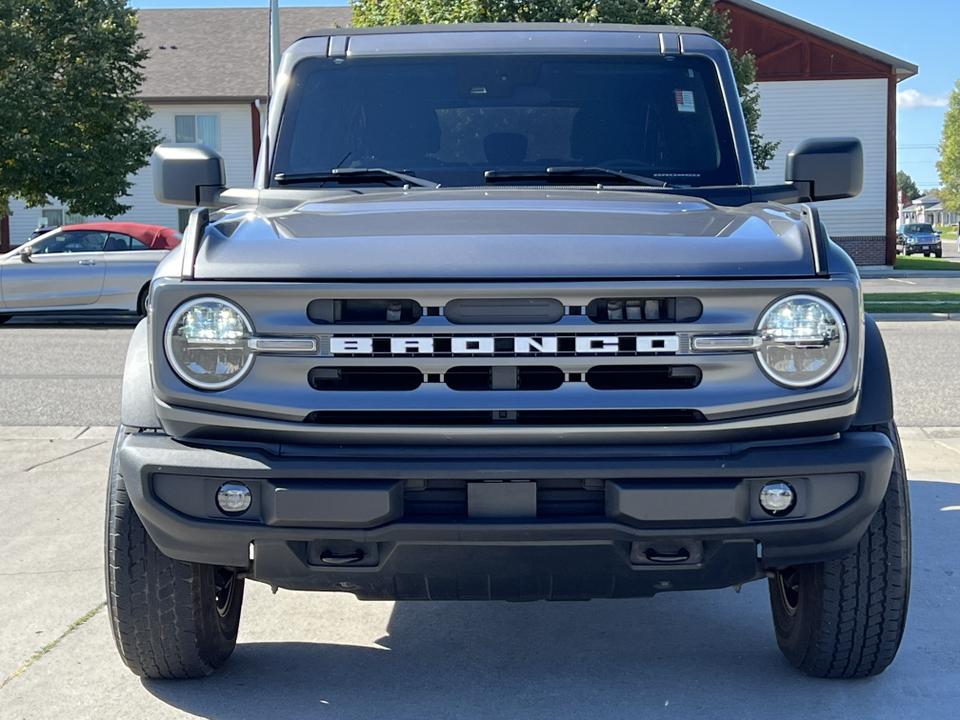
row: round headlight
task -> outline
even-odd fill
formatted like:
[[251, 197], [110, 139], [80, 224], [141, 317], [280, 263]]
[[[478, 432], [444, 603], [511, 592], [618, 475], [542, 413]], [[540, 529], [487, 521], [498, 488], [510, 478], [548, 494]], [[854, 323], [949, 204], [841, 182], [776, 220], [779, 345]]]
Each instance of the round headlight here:
[[254, 355], [247, 342], [252, 334], [252, 323], [239, 307], [223, 299], [208, 297], [193, 300], [181, 306], [170, 318], [165, 333], [165, 349], [168, 360], [179, 377], [189, 384], [202, 389], [217, 390], [231, 386], [240, 380], [252, 364]]
[[757, 329], [762, 341], [758, 354], [760, 365], [768, 376], [776, 382], [791, 387], [809, 387], [823, 382], [835, 372], [843, 359], [847, 340], [845, 327], [838, 311], [827, 301], [813, 296], [799, 295], [782, 299], [771, 306], [762, 317]]

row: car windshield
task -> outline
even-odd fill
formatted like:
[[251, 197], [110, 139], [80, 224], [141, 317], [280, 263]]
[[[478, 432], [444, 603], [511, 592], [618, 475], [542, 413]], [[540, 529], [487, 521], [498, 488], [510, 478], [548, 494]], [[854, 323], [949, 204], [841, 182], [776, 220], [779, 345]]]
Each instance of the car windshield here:
[[909, 224], [904, 227], [904, 233], [934, 233], [934, 230], [931, 224]]
[[[300, 62], [294, 70], [282, 117], [270, 181], [272, 185], [326, 186], [330, 183], [396, 185], [405, 182], [385, 170], [451, 186], [473, 186], [512, 180], [510, 173], [517, 172], [517, 183], [557, 182], [631, 184], [626, 178], [595, 173], [578, 176], [572, 169], [595, 168], [622, 171], [672, 185], [690, 186], [739, 184], [739, 172], [730, 126], [715, 67], [705, 58], [674, 56], [558, 56], [521, 54], [504, 56], [350, 58], [344, 59], [312, 58]], [[335, 169], [355, 170], [351, 173], [331, 173]]]

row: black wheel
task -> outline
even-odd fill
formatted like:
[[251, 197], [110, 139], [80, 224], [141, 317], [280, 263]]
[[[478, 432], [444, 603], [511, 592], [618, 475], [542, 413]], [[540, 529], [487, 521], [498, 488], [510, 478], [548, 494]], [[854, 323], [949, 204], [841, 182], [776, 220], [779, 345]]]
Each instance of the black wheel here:
[[936, 258], [942, 258], [942, 250], [939, 250], [934, 253]]
[[118, 466], [117, 449], [125, 433], [121, 427], [115, 445], [107, 498], [106, 521], [106, 576], [108, 607], [113, 635], [119, 652], [126, 665], [137, 675], [149, 678], [191, 678], [209, 675], [226, 661], [235, 648], [243, 596], [244, 580], [234, 569], [177, 561], [162, 554], [150, 538], [129, 500]]
[[779, 647], [790, 662], [809, 676], [824, 678], [853, 678], [880, 674], [893, 661], [903, 636], [909, 597], [911, 560], [909, 499], [901, 448], [895, 424], [891, 422], [875, 428], [889, 436], [895, 451], [894, 463], [886, 495], [863, 538], [852, 553], [840, 559], [779, 570], [769, 581], [769, 586], [774, 623]]
[[147, 312], [149, 285], [145, 285], [140, 291], [137, 302], [137, 314], [141, 317], [146, 316]]
[[928, 252], [924, 252], [924, 257], [930, 257], [930, 253]]

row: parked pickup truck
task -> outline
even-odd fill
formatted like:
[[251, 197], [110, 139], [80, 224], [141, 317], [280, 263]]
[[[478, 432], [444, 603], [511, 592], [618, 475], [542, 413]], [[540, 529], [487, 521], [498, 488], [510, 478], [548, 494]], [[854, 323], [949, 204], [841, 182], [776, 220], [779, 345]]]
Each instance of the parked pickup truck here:
[[109, 479], [106, 550], [109, 609], [118, 651], [134, 673], [151, 678], [200, 677], [222, 665], [235, 647], [245, 580], [288, 589], [345, 592], [367, 600], [571, 600], [648, 597], [660, 592], [728, 587], [767, 580], [777, 641], [790, 662], [813, 677], [856, 677], [881, 673], [894, 658], [904, 629], [910, 574], [908, 499], [883, 342], [863, 307], [858, 272], [807, 203], [856, 196], [863, 182], [862, 148], [855, 138], [808, 139], [788, 154], [783, 185], [758, 186], [730, 60], [721, 45], [701, 30], [673, 27], [510, 24], [326, 30], [305, 34], [283, 55], [252, 190], [227, 187], [221, 157], [202, 145], [161, 144], [152, 159], [156, 196], [165, 203], [195, 206], [181, 246], [163, 261], [151, 283], [148, 316], [132, 335], [123, 384], [122, 416]]

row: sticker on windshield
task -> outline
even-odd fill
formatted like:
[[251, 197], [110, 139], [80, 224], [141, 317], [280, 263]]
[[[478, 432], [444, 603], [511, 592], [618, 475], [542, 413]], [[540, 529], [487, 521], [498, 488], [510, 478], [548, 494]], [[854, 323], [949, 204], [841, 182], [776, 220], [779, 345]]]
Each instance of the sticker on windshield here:
[[675, 98], [678, 112], [688, 112], [692, 113], [696, 112], [694, 97], [693, 91], [676, 89], [675, 92]]

